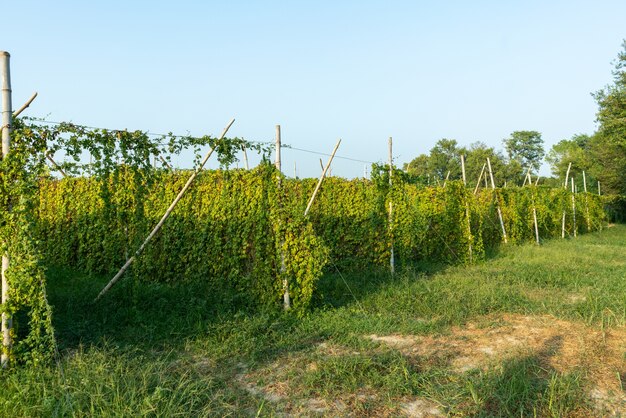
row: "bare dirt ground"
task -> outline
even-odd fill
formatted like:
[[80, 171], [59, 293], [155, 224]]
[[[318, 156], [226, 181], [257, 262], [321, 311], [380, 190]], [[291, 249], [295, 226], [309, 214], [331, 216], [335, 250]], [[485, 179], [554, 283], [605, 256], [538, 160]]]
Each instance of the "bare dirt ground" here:
[[[448, 364], [451, 373], [462, 374], [475, 369], [485, 370], [506, 360], [533, 355], [545, 369], [563, 373], [574, 371], [582, 372], [587, 383], [585, 387], [599, 416], [626, 416], [626, 328], [616, 328], [603, 330], [580, 323], [556, 319], [550, 316], [503, 315], [486, 317], [462, 327], [455, 327], [444, 335], [363, 335], [362, 338], [379, 343], [381, 347], [397, 350], [409, 358], [418, 357], [429, 361]], [[293, 369], [315, 370], [317, 364], [303, 353], [291, 355], [281, 360], [252, 371], [242, 370], [236, 379], [241, 388], [272, 403], [282, 403], [285, 416], [359, 416], [353, 409], [360, 403], [383, 398], [385, 394], [365, 390], [359, 393], [343, 394], [334, 399], [309, 398], [300, 396], [289, 380]], [[436, 417], [445, 415], [445, 406], [431, 399], [414, 398], [397, 400], [394, 407], [387, 406], [367, 412], [379, 416]], [[351, 349], [323, 341], [315, 347], [316, 355], [329, 356], [339, 356], [355, 354]]]

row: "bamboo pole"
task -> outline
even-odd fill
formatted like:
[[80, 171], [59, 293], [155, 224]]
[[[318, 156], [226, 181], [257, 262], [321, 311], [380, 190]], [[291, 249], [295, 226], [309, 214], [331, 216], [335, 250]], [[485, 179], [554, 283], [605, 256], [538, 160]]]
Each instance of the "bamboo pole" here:
[[[285, 255], [283, 251], [284, 237], [280, 237], [279, 255], [280, 263], [280, 268], [279, 273], [282, 278], [283, 296], [283, 306], [284, 310], [289, 310], [291, 307], [291, 303], [288, 278], [286, 276], [286, 264]], [[278, 171], [277, 181], [277, 185], [279, 193], [279, 199], [282, 187], [281, 168], [281, 129], [280, 125], [276, 125], [275, 130], [276, 151], [275, 158], [275, 166]], [[283, 204], [280, 200], [278, 202], [279, 207]], [[282, 220], [278, 221], [282, 223]]]
[[586, 216], [587, 232], [591, 232], [591, 224], [589, 211], [588, 200], [586, 177], [585, 171], [583, 169], [583, 182], [585, 198], [585, 208]]
[[600, 196], [601, 194], [600, 181], [597, 182], [598, 186], [598, 195]]
[[[473, 260], [473, 246], [472, 244], [473, 238], [471, 230], [471, 216], [469, 208], [469, 204], [467, 200], [467, 196], [468, 195], [464, 194], [465, 202], [465, 211], [467, 223], [468, 235], [468, 246], [469, 258], [470, 264]], [[462, 178], [464, 186], [467, 186], [466, 181], [465, 164], [464, 159], [464, 155], [461, 155]], [[468, 191], [464, 187], [464, 193]]]
[[[565, 209], [564, 209], [562, 217], [562, 239], [566, 238], [565, 237], [565, 229], [566, 213]], [[568, 167], [566, 172], [566, 176], [564, 184], [564, 188], [567, 190], [569, 175], [572, 163], [570, 162], [568, 165]]]
[[466, 180], [465, 163], [465, 159], [463, 154], [461, 154], [461, 160], [462, 178], [464, 186], [466, 186]]
[[247, 152], [245, 145], [242, 145], [241, 147], [243, 152], [245, 168], [247, 170], [249, 170], [249, 163], [248, 159]]
[[[10, 74], [10, 54], [5, 51], [0, 51], [0, 72], [2, 95], [2, 157], [6, 158], [10, 150], [12, 125], [11, 126], [12, 108], [12, 104]], [[1, 317], [2, 351], [0, 355], [0, 364], [3, 369], [9, 366], [10, 353], [12, 349], [12, 318], [7, 312], [3, 312]], [[1, 302], [4, 307], [9, 301], [10, 286], [6, 274], [10, 261], [8, 253], [2, 254], [1, 273]], [[7, 207], [6, 210], [10, 211], [11, 207]]]
[[165, 167], [171, 171], [173, 171], [172, 167], [170, 165], [167, 161], [163, 156], [159, 155], [160, 160], [164, 166]]
[[532, 196], [533, 212], [533, 216], [535, 233], [536, 241], [537, 245], [540, 245], [540, 240], [539, 236], [538, 225], [536, 209], [534, 195]]
[[574, 179], [572, 176], [571, 181], [571, 185], [572, 199], [571, 197], [572, 203], [572, 209], [573, 227], [573, 231], [574, 237], [577, 237], [576, 213], [575, 190]]
[[330, 166], [337, 150], [341, 142], [341, 139], [339, 139], [335, 146], [327, 163], [320, 177], [312, 195], [309, 201], [304, 213], [304, 217], [307, 216], [318, 192], [321, 186], [323, 181]]
[[532, 184], [532, 180], [530, 178], [530, 174], [531, 166], [529, 166], [525, 176], [524, 181], [522, 187], [524, 187], [527, 181], [530, 179], [530, 184]]
[[34, 100], [37, 96], [38, 94], [36, 91], [27, 101], [23, 106], [13, 113], [13, 117], [15, 118], [19, 116], [24, 110], [30, 106], [30, 105]]
[[56, 163], [49, 153], [46, 153], [45, 155], [46, 157], [57, 170], [61, 173], [64, 178], [68, 176], [67, 175], [63, 169]]
[[448, 171], [443, 183], [443, 188], [445, 188], [451, 172], [449, 171], [451, 170]]
[[[393, 197], [392, 188], [393, 160], [393, 144], [392, 137], [389, 137], [388, 143], [388, 147], [389, 171], [389, 188], [390, 192], [389, 197], [389, 213], [388, 217], [389, 227], [389, 231], [391, 243], [390, 252], [390, 273], [393, 274], [395, 273], [395, 256], [394, 251], [393, 228], [393, 204], [392, 195]], [[444, 188], [445, 186], [445, 180], [444, 182]]]
[[492, 189], [494, 192], [494, 196], [496, 197], [496, 201], [497, 205], [496, 206], [503, 235], [503, 239], [505, 244], [509, 243], [508, 242], [505, 227], [503, 220], [503, 217], [499, 202], [498, 203], [497, 196], [495, 190], [495, 184], [492, 170], [489, 157], [488, 159], [487, 157], [487, 164], [492, 187]]
[[152, 231], [137, 250], [134, 255], [130, 257], [118, 272], [102, 290], [98, 295], [94, 301], [95, 302], [99, 300], [122, 276], [134, 261], [143, 251], [148, 244], [161, 228], [185, 193], [191, 186], [197, 176], [202, 170], [204, 166], [225, 135], [236, 119], [232, 119], [225, 128], [213, 147], [209, 150], [200, 164], [191, 175], [181, 190]]
[[474, 190], [474, 194], [476, 194], [478, 190], [480, 183], [482, 179], [483, 175], [486, 165], [486, 163], [484, 163], [479, 176], [476, 186]]

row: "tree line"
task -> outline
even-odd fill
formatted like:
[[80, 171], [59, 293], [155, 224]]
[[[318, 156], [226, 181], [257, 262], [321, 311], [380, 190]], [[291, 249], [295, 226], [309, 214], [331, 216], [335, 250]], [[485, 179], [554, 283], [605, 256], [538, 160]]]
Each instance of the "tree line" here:
[[430, 185], [441, 183], [447, 178], [456, 179], [461, 178], [461, 154], [465, 159], [466, 176], [470, 181], [478, 179], [484, 163], [489, 157], [497, 186], [512, 185], [523, 185], [528, 171], [536, 177], [538, 171], [544, 159], [550, 164], [553, 177], [543, 179], [542, 184], [554, 186], [561, 185], [571, 162], [570, 176], [574, 176], [579, 190], [583, 189], [582, 171], [586, 173], [587, 185], [593, 185], [593, 190], [597, 191], [597, 181], [601, 183], [602, 194], [626, 196], [626, 41], [625, 39], [614, 63], [612, 83], [592, 94], [598, 105], [598, 111], [596, 115], [597, 131], [591, 134], [577, 134], [568, 139], [563, 139], [557, 143], [546, 153], [541, 133], [536, 131], [513, 131], [508, 138], [503, 139], [503, 150], [497, 150], [481, 142], [476, 142], [466, 147], [461, 145], [454, 139], [444, 138], [438, 141], [428, 154], [420, 155], [404, 165], [404, 171], [416, 182]]

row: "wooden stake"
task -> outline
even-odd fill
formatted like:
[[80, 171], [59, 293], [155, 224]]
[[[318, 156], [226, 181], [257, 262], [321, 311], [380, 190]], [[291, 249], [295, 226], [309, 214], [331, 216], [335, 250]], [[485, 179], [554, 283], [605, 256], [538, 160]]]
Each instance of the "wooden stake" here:
[[591, 230], [590, 213], [589, 215], [588, 197], [587, 192], [586, 175], [584, 169], [583, 171], [583, 182], [585, 198], [585, 210], [586, 214], [587, 232], [590, 232]]
[[601, 195], [600, 181], [597, 182], [598, 186], [598, 195]]
[[[291, 307], [288, 278], [286, 276], [286, 264], [285, 255], [282, 249], [284, 244], [284, 237], [280, 237], [279, 255], [280, 261], [280, 268], [279, 273], [282, 278], [283, 294], [283, 306], [284, 310], [289, 310]], [[276, 125], [276, 155], [275, 166], [278, 171], [277, 184], [279, 195], [282, 188], [281, 169], [281, 129], [280, 125]], [[279, 199], [278, 205], [281, 207], [282, 203]], [[282, 223], [282, 220], [278, 221]]]
[[232, 119], [225, 128], [213, 147], [209, 150], [200, 164], [191, 175], [179, 193], [163, 215], [161, 219], [157, 224], [132, 257], [130, 257], [118, 272], [102, 290], [93, 302], [98, 301], [122, 276], [134, 261], [143, 251], [148, 244], [161, 228], [185, 193], [191, 186], [196, 177], [202, 170], [204, 166], [227, 132], [236, 119]]
[[46, 153], [45, 155], [46, 157], [57, 170], [61, 173], [64, 178], [68, 176], [67, 175], [64, 171], [53, 159], [49, 153]]
[[246, 170], [249, 170], [249, 165], [247, 153], [245, 145], [242, 145], [241, 147], [243, 152], [245, 167]]
[[[565, 237], [565, 226], [566, 216], [566, 212], [564, 209], [562, 217], [562, 239], [566, 238]], [[572, 163], [570, 162], [568, 165], [568, 167], [566, 172], [566, 176], [564, 184], [564, 188], [567, 190], [569, 175]]]
[[487, 164], [492, 187], [493, 192], [494, 190], [494, 196], [496, 197], [497, 207], [496, 205], [503, 235], [503, 239], [505, 244], [509, 243], [508, 242], [508, 241], [504, 224], [503, 219], [503, 217], [499, 202], [497, 200], [497, 196], [495, 190], [495, 184], [492, 170], [489, 157], [488, 159], [487, 157]]
[[466, 186], [466, 180], [465, 165], [465, 161], [464, 156], [465, 155], [461, 154], [461, 162], [462, 174], [462, 178], [464, 186]]
[[445, 188], [450, 175], [450, 171], [448, 171], [443, 183], [443, 188]]
[[[389, 230], [391, 243], [390, 252], [390, 273], [393, 274], [395, 273], [395, 256], [394, 252], [393, 227], [393, 202], [391, 197], [392, 195], [392, 185], [393, 163], [393, 148], [392, 137], [389, 137], [388, 143], [389, 153], [389, 188], [390, 192], [389, 197], [389, 214], [388, 218], [389, 226]], [[445, 181], [444, 186], [445, 188]]]
[[536, 240], [537, 245], [540, 245], [537, 216], [535, 203], [534, 196], [534, 194], [532, 198], [533, 210], [533, 216], [535, 232]]
[[169, 163], [165, 160], [163, 156], [159, 155], [160, 160], [164, 166], [165, 167], [171, 171], [173, 171], [173, 170]]
[[337, 150], [341, 142], [341, 139], [339, 139], [334, 148], [328, 162], [323, 171], [320, 177], [312, 195], [309, 201], [304, 213], [305, 218], [308, 214], [316, 196], [320, 188], [328, 170], [331, 164]]
[[[6, 158], [10, 151], [12, 124], [11, 125], [12, 109], [12, 104], [10, 74], [10, 54], [4, 51], [0, 51], [0, 72], [2, 95], [2, 157]], [[3, 312], [1, 317], [2, 351], [0, 355], [0, 364], [2, 368], [8, 367], [13, 343], [11, 334], [12, 326], [12, 318], [7, 312]], [[4, 307], [9, 301], [10, 286], [6, 276], [6, 272], [9, 268], [9, 255], [5, 252], [2, 256], [1, 271], [1, 302]], [[10, 211], [10, 206], [6, 210]]]
[[474, 194], [476, 194], [480, 184], [486, 165], [486, 163], [484, 163], [479, 176], [476, 186], [474, 190]]
[[13, 117], [15, 118], [19, 116], [24, 110], [30, 106], [30, 105], [34, 100], [37, 96], [38, 94], [36, 91], [30, 98], [23, 106], [13, 113]]
[[571, 199], [572, 201], [572, 205], [573, 231], [574, 237], [577, 237], [576, 213], [575, 192], [574, 179], [572, 176], [571, 181], [571, 189], [572, 195]]

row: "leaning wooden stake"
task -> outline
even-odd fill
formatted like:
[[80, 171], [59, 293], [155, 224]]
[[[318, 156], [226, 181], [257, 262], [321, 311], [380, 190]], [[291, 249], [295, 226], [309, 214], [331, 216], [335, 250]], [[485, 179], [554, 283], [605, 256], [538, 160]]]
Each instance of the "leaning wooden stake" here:
[[[10, 150], [11, 136], [11, 132], [12, 128], [11, 124], [12, 110], [11, 93], [10, 70], [10, 54], [4, 51], [0, 51], [0, 71], [2, 94], [2, 157], [6, 158]], [[12, 318], [7, 312], [3, 312], [1, 319], [2, 347], [2, 351], [0, 355], [0, 363], [2, 368], [8, 367], [12, 343], [11, 328], [12, 330]], [[1, 302], [4, 307], [9, 301], [9, 295], [10, 289], [6, 274], [9, 267], [9, 257], [7, 253], [2, 254], [1, 273]], [[10, 207], [5, 209], [10, 211]]]
[[537, 217], [535, 201], [534, 197], [534, 193], [532, 196], [533, 212], [533, 217], [535, 233], [536, 241], [537, 245], [540, 245], [540, 241], [539, 234]]
[[67, 175], [63, 169], [57, 164], [49, 153], [46, 153], [45, 155], [46, 157], [55, 168], [61, 173], [64, 178], [68, 176]]
[[486, 165], [486, 163], [484, 163], [479, 176], [476, 186], [474, 190], [474, 194], [476, 194], [480, 185], [483, 175]]
[[306, 208], [304, 213], [304, 217], [307, 216], [311, 208], [317, 194], [327, 173], [337, 150], [341, 142], [341, 139], [339, 139], [334, 148], [329, 159], [329, 160], [324, 168], [316, 186]]
[[14, 118], [19, 116], [24, 110], [30, 106], [30, 105], [34, 100], [37, 96], [38, 94], [36, 91], [28, 100], [23, 106], [13, 113], [13, 116]]
[[451, 172], [449, 171], [451, 170], [448, 171], [443, 183], [443, 188], [445, 188]]
[[[284, 241], [284, 237], [280, 237], [279, 253], [280, 265], [280, 277], [282, 277], [283, 295], [283, 306], [284, 310], [288, 310], [291, 308], [291, 304], [288, 280], [286, 274], [286, 264], [285, 255], [283, 251]], [[277, 181], [277, 185], [279, 196], [278, 205], [279, 207], [283, 204], [280, 199], [282, 185], [281, 168], [282, 170], [281, 161], [281, 129], [280, 125], [276, 125], [276, 134], [275, 166], [278, 172]]]
[[503, 217], [499, 202], [498, 203], [497, 196], [495, 190], [495, 184], [492, 170], [489, 157], [488, 159], [487, 157], [487, 164], [492, 187], [493, 192], [494, 190], [494, 195], [496, 198], [497, 205], [496, 206], [503, 235], [503, 239], [505, 244], [509, 243], [508, 242], [508, 241], [504, 224], [503, 219]]
[[181, 190], [152, 231], [137, 250], [133, 256], [129, 258], [118, 272], [102, 290], [94, 301], [95, 302], [99, 300], [122, 276], [134, 261], [143, 251], [148, 244], [161, 228], [185, 193], [191, 186], [196, 177], [202, 170], [204, 166], [227, 132], [236, 119], [232, 119], [223, 131], [213, 147], [209, 150], [200, 164], [191, 175]]

